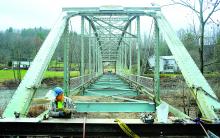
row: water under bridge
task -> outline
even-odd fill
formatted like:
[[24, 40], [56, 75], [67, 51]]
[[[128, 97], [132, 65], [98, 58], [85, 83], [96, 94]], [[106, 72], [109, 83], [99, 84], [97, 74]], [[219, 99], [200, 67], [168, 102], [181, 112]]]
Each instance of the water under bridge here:
[[[73, 99], [76, 106], [76, 112], [81, 113], [130, 113], [151, 113], [161, 115], [156, 111], [156, 107], [162, 104], [168, 106], [170, 113], [183, 122], [181, 123], [158, 123], [148, 124], [136, 118], [125, 119], [121, 118], [134, 132], [141, 136], [204, 136], [207, 134], [203, 131], [209, 130], [214, 133], [220, 135], [219, 131], [220, 127], [218, 123], [219, 119], [217, 112], [220, 108], [220, 104], [218, 98], [198, 68], [182, 43], [162, 13], [159, 7], [122, 7], [118, 6], [114, 7], [108, 6], [106, 7], [88, 8], [63, 8], [61, 15], [47, 37], [37, 54], [33, 62], [3, 113], [0, 123], [0, 134], [5, 135], [24, 135], [69, 136], [74, 135], [79, 137], [86, 136], [126, 136], [120, 128], [122, 125], [116, 123], [113, 118], [95, 118], [97, 119], [78, 117], [74, 117], [70, 119], [53, 119], [43, 120], [43, 118], [48, 112], [47, 110], [36, 118], [27, 118], [26, 116], [29, 110], [34, 96], [41, 83], [44, 73], [48, 66], [61, 38], [63, 42], [64, 58], [64, 86], [65, 95], [69, 97], [73, 96], [84, 97], [84, 100], [77, 99]], [[203, 119], [208, 120], [212, 124], [204, 124], [205, 130], [199, 125], [192, 122], [192, 118], [173, 106], [167, 103], [160, 98], [160, 92], [159, 51], [161, 36], [165, 40], [181, 71], [187, 85], [191, 91], [192, 96], [194, 97]], [[151, 29], [153, 30], [153, 39], [155, 63], [153, 78], [141, 76], [141, 53], [145, 54], [141, 48], [140, 17], [145, 17], [152, 18], [153, 22]], [[80, 59], [80, 76], [75, 78], [70, 77], [71, 68], [69, 63], [70, 55], [71, 30], [74, 24], [70, 21], [77, 16], [81, 17], [80, 53], [76, 53]], [[85, 100], [93, 97], [97, 97], [102, 100]], [[111, 70], [105, 68], [106, 63], [111, 65]], [[19, 118], [15, 118], [18, 112], [20, 114]], [[136, 73], [132, 73], [134, 68]]]

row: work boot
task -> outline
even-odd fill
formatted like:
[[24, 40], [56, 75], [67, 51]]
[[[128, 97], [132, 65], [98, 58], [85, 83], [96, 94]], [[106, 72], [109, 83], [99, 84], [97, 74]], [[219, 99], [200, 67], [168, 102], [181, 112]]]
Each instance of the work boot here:
[[70, 110], [69, 112], [65, 112], [64, 114], [64, 118], [71, 118], [72, 116], [72, 112]]

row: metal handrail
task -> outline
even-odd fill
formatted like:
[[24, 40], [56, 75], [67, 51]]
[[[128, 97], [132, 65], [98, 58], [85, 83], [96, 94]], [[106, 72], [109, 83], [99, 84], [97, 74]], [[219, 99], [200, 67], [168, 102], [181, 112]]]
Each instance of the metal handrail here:
[[[73, 91], [71, 92], [75, 91], [75, 90], [83, 87], [90, 82], [95, 78], [96, 78], [100, 75], [94, 74], [87, 74], [87, 75], [71, 78], [70, 79], [70, 89], [71, 87], [70, 91]], [[83, 84], [82, 82], [82, 77], [84, 80]]]
[[[153, 92], [154, 83], [154, 79], [149, 77], [141, 76], [132, 74], [130, 75], [125, 74], [121, 74], [121, 76], [134, 83], [143, 87], [147, 89], [148, 91]], [[146, 83], [147, 82], [149, 83]]]

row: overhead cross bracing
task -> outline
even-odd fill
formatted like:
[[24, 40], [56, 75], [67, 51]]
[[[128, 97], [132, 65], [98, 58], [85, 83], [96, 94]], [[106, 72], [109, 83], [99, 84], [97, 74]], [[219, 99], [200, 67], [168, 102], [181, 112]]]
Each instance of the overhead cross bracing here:
[[[158, 105], [165, 102], [160, 99], [160, 83], [159, 60], [159, 56], [160, 36], [163, 36], [179, 67], [187, 84], [193, 95], [204, 118], [211, 120], [212, 122], [216, 122], [219, 118], [216, 112], [220, 108], [220, 104], [218, 99], [214, 92], [205, 79], [170, 25], [161, 12], [159, 7], [110, 7], [88, 8], [63, 8], [63, 13], [49, 34], [35, 58], [31, 66], [15, 93], [12, 99], [3, 113], [4, 118], [14, 117], [14, 113], [17, 112], [21, 113], [21, 116], [26, 116], [30, 106], [33, 96], [40, 85], [44, 72], [48, 66], [54, 52], [62, 35], [65, 35], [64, 54], [64, 84], [65, 94], [68, 96], [76, 94], [80, 91], [83, 91], [90, 86], [95, 85], [95, 81], [102, 77], [104, 69], [103, 62], [113, 62], [115, 65], [115, 72], [118, 77], [130, 85], [135, 87], [138, 92], [148, 95], [155, 104]], [[141, 51], [140, 44], [140, 16], [149, 16], [153, 18], [155, 27], [154, 32], [155, 61], [154, 78], [150, 78], [142, 76], [140, 66], [141, 66], [140, 57]], [[69, 73], [69, 51], [69, 19], [75, 16], [81, 16], [81, 25], [80, 48], [79, 54], [80, 56], [80, 77], [74, 78], [70, 78]], [[92, 112], [100, 106], [113, 106], [109, 103], [82, 103], [76, 103], [79, 110], [91, 110], [86, 107], [92, 106]], [[169, 110], [173, 115], [182, 119], [189, 119], [190, 117], [184, 113], [170, 105], [169, 106]], [[85, 21], [89, 21], [89, 34], [85, 34]], [[89, 37], [89, 46], [85, 47], [85, 37]], [[124, 107], [129, 106], [130, 103], [119, 103], [120, 107]], [[136, 26], [136, 31], [132, 31], [132, 22], [135, 22]], [[132, 72], [132, 66], [136, 66], [135, 71], [135, 76]], [[133, 45], [134, 50], [132, 52], [131, 39], [135, 41]], [[135, 56], [135, 61], [131, 61], [131, 55]], [[144, 103], [139, 105], [143, 108], [143, 104], [147, 106], [147, 103]], [[88, 61], [84, 61], [86, 57], [88, 57]], [[86, 92], [91, 94], [91, 90]], [[131, 62], [135, 62], [135, 64], [131, 64]], [[89, 67], [86, 69], [87, 63]], [[111, 107], [108, 111], [112, 111]]]
[[[100, 47], [102, 55], [103, 60], [107, 60], [116, 61], [117, 59], [117, 51], [119, 46], [117, 45], [119, 44], [121, 35], [124, 30], [126, 24], [129, 20], [130, 17], [128, 16], [121, 17], [119, 16], [106, 16], [102, 17], [96, 16], [91, 16], [86, 17], [89, 18], [93, 23], [94, 21], [94, 26], [95, 26], [97, 31], [97, 35], [99, 36]], [[125, 32], [128, 34], [133, 37], [135, 37], [135, 35], [128, 32]], [[125, 41], [124, 39], [123, 41]]]

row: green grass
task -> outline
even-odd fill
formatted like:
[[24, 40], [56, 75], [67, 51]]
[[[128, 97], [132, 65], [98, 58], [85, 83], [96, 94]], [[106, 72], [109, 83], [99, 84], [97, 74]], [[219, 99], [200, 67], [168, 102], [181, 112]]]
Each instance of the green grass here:
[[[0, 82], [7, 81], [5, 80], [10, 80], [14, 79], [14, 75], [13, 70], [0, 70]], [[22, 79], [24, 75], [25, 75], [26, 71], [27, 70], [21, 70], [21, 73]], [[15, 71], [15, 75], [17, 76], [17, 71]]]
[[[44, 78], [48, 78], [59, 77], [63, 77], [64, 76], [64, 72], [62, 71], [46, 71], [44, 74]], [[70, 76], [71, 77], [75, 77], [79, 76], [79, 71], [71, 71]]]
[[[57, 62], [54, 60], [50, 62], [49, 67], [49, 68], [60, 67], [58, 68], [63, 68], [64, 66], [64, 62]], [[77, 64], [71, 63], [72, 68], [73, 67], [77, 67]]]
[[[13, 80], [14, 78], [13, 70], [0, 70], [0, 82], [2, 82], [8, 80]], [[44, 74], [44, 78], [63, 77], [64, 76], [64, 72], [62, 71], [46, 71]], [[207, 77], [220, 77], [220, 73], [218, 72], [211, 72], [213, 73], [208, 73], [203, 76]], [[160, 77], [173, 77], [182, 76], [181, 74], [160, 74]], [[71, 71], [70, 75], [71, 77], [75, 77], [79, 76], [79, 71]], [[25, 74], [28, 71], [26, 70], [21, 70], [21, 77], [23, 78]], [[152, 77], [155, 75], [152, 73], [150, 74], [145, 74], [144, 76]], [[123, 71], [129, 74], [129, 70], [125, 70]], [[17, 77], [17, 70], [15, 70], [15, 74]], [[87, 73], [84, 74], [88, 74], [88, 71], [86, 70]]]
[[64, 63], [62, 62], [51, 61], [49, 65], [49, 67], [59, 67], [63, 68], [64, 67]]
[[213, 72], [205, 74], [205, 77], [220, 77], [220, 72]]
[[182, 76], [182, 74], [178, 74], [168, 73], [163, 73], [165, 74], [160, 74], [160, 77], [173, 77]]
[[[14, 79], [13, 70], [0, 70], [0, 82], [2, 82], [8, 80], [12, 80]], [[62, 77], [64, 76], [64, 72], [62, 71], [46, 71], [44, 74], [44, 78], [49, 78], [58, 77]], [[77, 71], [71, 71], [70, 75], [71, 77], [75, 77], [79, 76], [79, 72]], [[23, 78], [27, 71], [28, 70], [21, 70], [21, 77]], [[15, 70], [15, 73], [17, 77], [17, 70]]]

